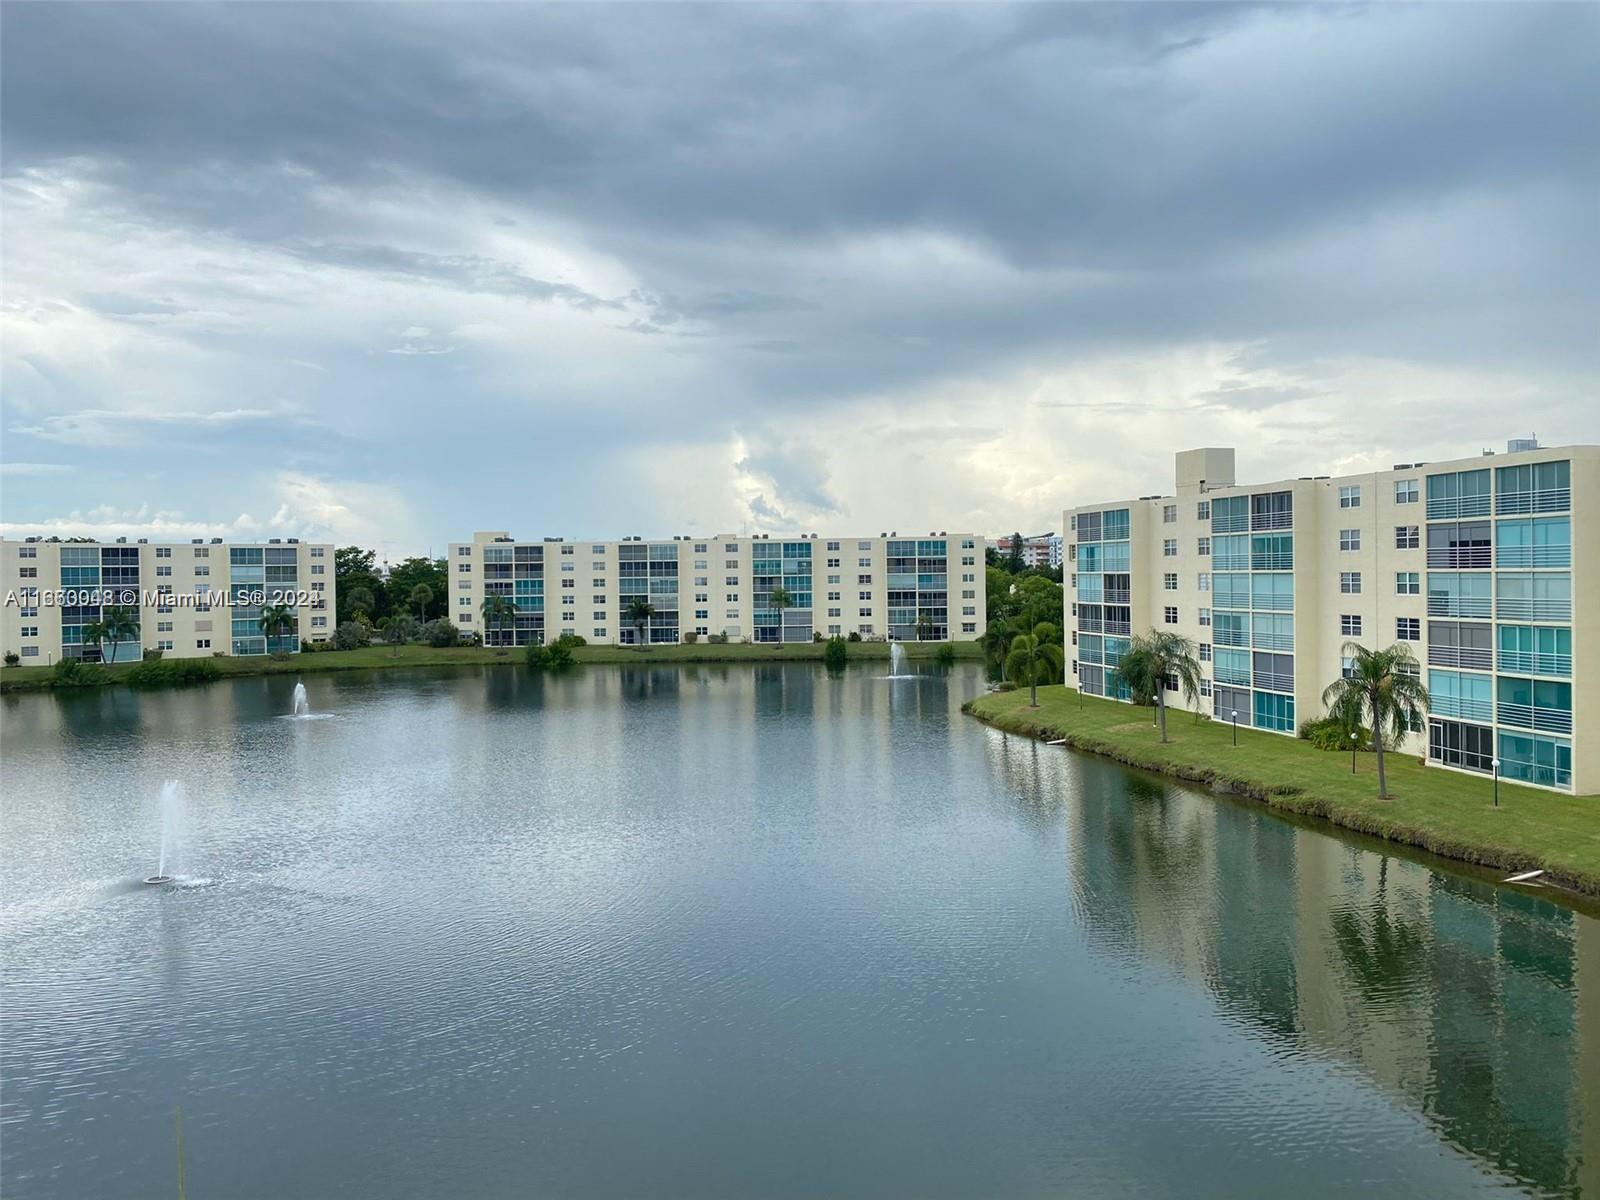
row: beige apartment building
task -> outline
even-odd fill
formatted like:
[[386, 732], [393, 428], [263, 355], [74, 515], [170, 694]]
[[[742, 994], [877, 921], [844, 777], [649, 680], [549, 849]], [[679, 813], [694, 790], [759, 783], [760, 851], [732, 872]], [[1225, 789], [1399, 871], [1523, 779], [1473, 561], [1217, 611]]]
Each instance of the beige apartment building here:
[[[1215, 719], [1292, 736], [1301, 722], [1323, 715], [1322, 692], [1345, 668], [1344, 646], [1410, 643], [1431, 696], [1431, 713], [1403, 747], [1438, 766], [1582, 793], [1600, 792], [1600, 738], [1583, 729], [1582, 713], [1600, 713], [1600, 611], [1594, 596], [1600, 569], [1600, 446], [1540, 447], [1530, 439], [1511, 443], [1508, 452], [1448, 462], [1397, 464], [1389, 471], [1239, 485], [1232, 448], [1193, 449], [1176, 455], [1175, 493], [1079, 507], [1064, 512], [1068, 557], [1065, 597], [1071, 679], [1088, 694], [1126, 697], [1114, 670], [1132, 635], [1159, 629], [1180, 633], [1196, 643], [1204, 674], [1200, 708]], [[1170, 704], [1187, 706], [1181, 693], [1168, 693]]]
[[[870, 537], [683, 535], [657, 540], [627, 538], [617, 541], [520, 540], [505, 532], [481, 532], [448, 548], [452, 618], [464, 631], [476, 631], [488, 644], [527, 645], [574, 633], [596, 643], [634, 644], [639, 633], [626, 614], [634, 599], [645, 598], [654, 610], [644, 634], [650, 644], [678, 644], [688, 635], [754, 642], [809, 642], [815, 634], [894, 640], [965, 640], [980, 636], [985, 610], [984, 539], [941, 531], [914, 536], [889, 532]], [[516, 609], [511, 617], [486, 623], [482, 606], [489, 595], [505, 596]], [[780, 587], [792, 602], [780, 609], [769, 602]]]
[[[336, 597], [333, 547], [277, 538], [262, 544], [227, 543], [217, 538], [178, 543], [128, 542], [67, 542], [32, 538], [0, 542], [0, 646], [24, 665], [48, 665], [67, 657], [87, 661], [137, 661], [147, 648], [172, 656], [249, 655], [298, 650], [302, 642], [323, 641], [332, 635]], [[115, 645], [86, 639], [83, 632], [114, 606], [131, 610], [137, 619], [138, 635]], [[268, 636], [261, 622], [263, 607], [281, 602], [291, 607], [291, 625]]]

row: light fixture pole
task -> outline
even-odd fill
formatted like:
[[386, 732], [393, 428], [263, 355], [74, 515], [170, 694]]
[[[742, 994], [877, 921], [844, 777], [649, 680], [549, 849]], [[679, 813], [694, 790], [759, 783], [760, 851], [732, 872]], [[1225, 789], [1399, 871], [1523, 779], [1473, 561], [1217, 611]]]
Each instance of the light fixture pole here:
[[1235, 748], [1237, 745], [1237, 724], [1238, 712], [1236, 708], [1231, 711], [1232, 735], [1232, 743]]
[[1499, 775], [1500, 761], [1496, 756], [1491, 763], [1494, 775], [1493, 790], [1493, 805], [1497, 810], [1498, 806], [1498, 783]]
[[1352, 775], [1356, 775], [1356, 759], [1358, 740], [1358, 732], [1352, 731], [1349, 735], [1351, 743], [1352, 758], [1351, 759], [1351, 771]]

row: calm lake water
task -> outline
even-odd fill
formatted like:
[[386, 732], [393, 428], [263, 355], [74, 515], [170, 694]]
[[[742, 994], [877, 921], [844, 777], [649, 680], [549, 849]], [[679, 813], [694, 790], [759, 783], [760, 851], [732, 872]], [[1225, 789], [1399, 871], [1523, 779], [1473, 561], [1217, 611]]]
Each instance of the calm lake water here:
[[[287, 720], [293, 678], [241, 679], [194, 691], [10, 697], [4, 701], [4, 972], [0, 1168], [7, 1198], [176, 1195], [174, 1106], [182, 1106], [189, 1197], [1291, 1196], [1600, 1194], [1600, 922], [1533, 897], [1289, 823], [1103, 762], [991, 731], [957, 711], [983, 684], [975, 666], [903, 681], [796, 666], [585, 670], [553, 680], [512, 668], [309, 676], [313, 720]], [[174, 856], [184, 887], [144, 887], [159, 855], [159, 790], [169, 777], [188, 789], [187, 830]]]

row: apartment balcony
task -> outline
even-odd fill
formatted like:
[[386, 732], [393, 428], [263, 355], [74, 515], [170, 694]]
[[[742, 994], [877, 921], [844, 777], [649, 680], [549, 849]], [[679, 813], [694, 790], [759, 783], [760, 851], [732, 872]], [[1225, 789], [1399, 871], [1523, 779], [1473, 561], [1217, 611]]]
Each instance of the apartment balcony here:
[[1502, 650], [1498, 653], [1498, 667], [1499, 671], [1519, 674], [1570, 677], [1572, 672], [1572, 658], [1571, 654]]
[[[1572, 613], [1571, 600], [1562, 598], [1501, 598], [1498, 602], [1498, 618], [1502, 620], [1527, 621], [1549, 621], [1570, 622]], [[1432, 610], [1430, 598], [1430, 615]]]
[[1572, 729], [1572, 714], [1570, 710], [1555, 709], [1526, 704], [1501, 702], [1497, 705], [1499, 722], [1503, 725], [1552, 733], [1570, 733]]
[[1428, 520], [1441, 520], [1490, 515], [1490, 497], [1486, 494], [1461, 497], [1428, 498], [1426, 505], [1426, 516]]
[[1570, 487], [1516, 491], [1502, 491], [1495, 497], [1495, 512], [1500, 515], [1559, 512], [1566, 511], [1570, 508]]
[[1256, 633], [1253, 637], [1254, 648], [1260, 649], [1290, 652], [1294, 649], [1293, 633]]
[[1131, 622], [1118, 620], [1104, 620], [1104, 630], [1105, 634], [1127, 636], [1131, 635]]
[[1433, 716], [1450, 717], [1485, 723], [1493, 721], [1493, 704], [1491, 699], [1441, 695], [1434, 692], [1431, 696], [1430, 711]]
[[1213, 678], [1216, 683], [1233, 686], [1249, 687], [1251, 682], [1251, 673], [1248, 667], [1242, 668], [1231, 668], [1213, 664]]
[[1490, 670], [1492, 665], [1492, 653], [1489, 648], [1464, 647], [1429, 643], [1427, 663], [1433, 666], [1464, 668], [1478, 670]]
[[1293, 569], [1293, 556], [1292, 552], [1283, 553], [1279, 552], [1256, 552], [1251, 555], [1250, 569], [1258, 571], [1288, 571]]
[[1236, 630], [1218, 627], [1213, 627], [1213, 645], [1231, 647], [1248, 648], [1250, 644], [1250, 636], [1248, 630]]
[[1119, 604], [1126, 605], [1131, 603], [1131, 591], [1123, 589], [1112, 589], [1104, 591], [1104, 602], [1110, 604]]
[[1490, 618], [1492, 614], [1492, 603], [1489, 597], [1476, 597], [1434, 594], [1429, 594], [1427, 601], [1427, 612], [1429, 616], [1468, 618]]
[[1212, 568], [1213, 572], [1246, 571], [1251, 570], [1251, 555], [1247, 552], [1228, 553], [1214, 551], [1212, 557]]
[[1076, 626], [1080, 632], [1100, 632], [1105, 631], [1105, 622], [1099, 617], [1087, 617], [1080, 615]]
[[1292, 528], [1292, 511], [1276, 511], [1264, 513], [1253, 513], [1251, 517], [1251, 529], [1255, 531], [1262, 531]]
[[1268, 671], [1255, 671], [1254, 676], [1254, 687], [1258, 689], [1284, 693], [1292, 693], [1294, 689], [1294, 679], [1292, 673]]
[[1492, 565], [1491, 548], [1485, 545], [1444, 548], [1429, 548], [1426, 555], [1426, 564], [1429, 568], [1440, 569], [1489, 569]]
[[1227, 515], [1217, 516], [1214, 509], [1211, 521], [1211, 528], [1213, 533], [1248, 532], [1250, 527], [1249, 513], [1240, 513], [1236, 515]]
[[1542, 546], [1500, 546], [1497, 551], [1497, 565], [1502, 568], [1565, 568], [1571, 565], [1571, 545], [1546, 545]]

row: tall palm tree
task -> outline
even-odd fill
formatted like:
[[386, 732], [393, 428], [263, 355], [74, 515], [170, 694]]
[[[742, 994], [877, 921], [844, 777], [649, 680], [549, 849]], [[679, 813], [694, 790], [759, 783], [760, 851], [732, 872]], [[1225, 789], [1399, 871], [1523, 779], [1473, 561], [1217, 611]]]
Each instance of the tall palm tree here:
[[1148, 634], [1135, 637], [1114, 669], [1114, 677], [1127, 686], [1134, 697], [1151, 699], [1155, 702], [1161, 742], [1168, 742], [1165, 695], [1168, 681], [1173, 679], [1191, 704], [1198, 704], [1201, 670], [1192, 640], [1175, 633], [1152, 630]]
[[352, 617], [360, 615], [370, 616], [375, 605], [375, 598], [370, 589], [363, 587], [357, 587], [352, 589], [348, 597], [348, 606]]
[[1009, 653], [1005, 662], [1005, 675], [1017, 683], [1027, 682], [1030, 689], [1030, 707], [1037, 708], [1037, 687], [1040, 682], [1049, 683], [1063, 672], [1064, 654], [1056, 627], [1046, 622], [1041, 622], [1029, 633], [1016, 634], [1011, 640]]
[[642, 650], [647, 644], [647, 627], [656, 610], [649, 600], [643, 596], [634, 596], [625, 608], [625, 618], [635, 629], [638, 642]]
[[296, 614], [289, 605], [280, 603], [264, 607], [259, 619], [259, 623], [270, 649], [270, 640], [276, 634], [281, 635], [285, 629], [292, 629], [296, 622]]
[[493, 633], [499, 631], [507, 620], [515, 621], [516, 609], [511, 599], [501, 594], [492, 594], [485, 597], [481, 606], [481, 613], [486, 631]]
[[104, 622], [99, 620], [94, 620], [84, 624], [81, 631], [82, 644], [85, 646], [94, 645], [98, 651], [101, 643], [105, 638], [105, 632], [106, 628]]
[[122, 642], [134, 639], [139, 636], [139, 627], [137, 617], [131, 608], [116, 606], [104, 609], [99, 626], [99, 640], [111, 643], [111, 654], [107, 661], [115, 662], [117, 647]]
[[1006, 678], [1005, 663], [1010, 651], [1012, 641], [1019, 633], [1028, 633], [1029, 627], [1020, 619], [998, 617], [988, 622], [982, 640], [986, 653], [1000, 664], [1002, 680]]
[[794, 606], [794, 599], [792, 595], [787, 589], [780, 585], [773, 588], [768, 597], [768, 608], [778, 612], [779, 616], [778, 635], [778, 645], [781, 652], [783, 644], [783, 634], [782, 615], [785, 610]]
[[1406, 643], [1396, 643], [1386, 650], [1372, 650], [1351, 641], [1344, 646], [1343, 653], [1354, 661], [1347, 674], [1325, 688], [1322, 698], [1332, 712], [1354, 730], [1369, 720], [1376, 757], [1379, 800], [1388, 799], [1385, 768], [1384, 731], [1387, 726], [1397, 744], [1409, 728], [1420, 724], [1431, 702], [1420, 676], [1420, 666]]
[[418, 619], [421, 623], [426, 621], [426, 609], [434, 597], [433, 589], [425, 583], [418, 583], [411, 590], [408, 601], [418, 609]]
[[933, 623], [931, 615], [925, 611], [919, 611], [915, 623], [915, 629], [918, 641], [928, 640], [932, 637]]

